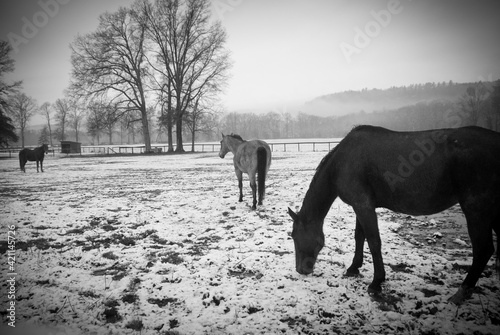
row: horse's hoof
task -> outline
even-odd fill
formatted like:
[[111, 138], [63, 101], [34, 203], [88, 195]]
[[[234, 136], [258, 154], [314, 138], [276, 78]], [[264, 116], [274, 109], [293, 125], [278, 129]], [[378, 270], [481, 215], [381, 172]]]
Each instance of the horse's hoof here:
[[380, 295], [382, 291], [381, 285], [379, 284], [373, 284], [373, 283], [369, 285], [368, 290], [368, 294], [371, 295]]
[[359, 277], [360, 275], [360, 273], [358, 269], [352, 269], [354, 270], [348, 269], [344, 275], [344, 277]]
[[460, 305], [466, 300], [470, 298], [471, 298], [472, 294], [473, 294], [474, 288], [470, 288], [461, 286], [453, 296], [448, 299], [448, 302], [452, 303], [456, 305]]

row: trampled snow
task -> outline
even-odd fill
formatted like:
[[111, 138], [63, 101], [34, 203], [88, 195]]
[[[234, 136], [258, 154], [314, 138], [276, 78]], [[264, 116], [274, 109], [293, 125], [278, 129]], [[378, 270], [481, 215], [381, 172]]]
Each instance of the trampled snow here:
[[[465, 232], [463, 216], [456, 207], [435, 217], [413, 218], [378, 209], [387, 279], [382, 296], [374, 298], [366, 292], [374, 271], [367, 247], [360, 278], [347, 278], [343, 276], [353, 257], [355, 216], [351, 208], [339, 200], [335, 201], [325, 221], [326, 246], [321, 252], [313, 274], [306, 277], [295, 272], [295, 257], [287, 206], [298, 211], [317, 166], [327, 152], [274, 152], [264, 203], [255, 211], [250, 210], [251, 194], [247, 178], [244, 184], [244, 202], [238, 203], [238, 190], [231, 155], [222, 160], [214, 153], [175, 155], [142, 155], [115, 157], [46, 157], [43, 173], [37, 173], [34, 162], [28, 162], [25, 173], [20, 172], [16, 159], [0, 160], [2, 248], [2, 331], [39, 334], [379, 334], [500, 334], [500, 283], [494, 271], [492, 258], [478, 283], [477, 293], [461, 307], [446, 303], [465, 277], [467, 267], [473, 260], [467, 234], [454, 236], [449, 243], [442, 243], [449, 234], [439, 230], [440, 223], [451, 222]], [[16, 225], [15, 270], [16, 274], [15, 328], [8, 327], [7, 262], [7, 230], [10, 225]], [[411, 227], [430, 230], [426, 241], [419, 241]]]

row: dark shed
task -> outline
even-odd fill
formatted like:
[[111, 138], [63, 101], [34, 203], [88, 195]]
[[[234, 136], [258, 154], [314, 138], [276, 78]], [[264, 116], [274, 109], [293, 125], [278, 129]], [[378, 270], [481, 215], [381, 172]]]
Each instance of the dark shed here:
[[61, 141], [61, 153], [67, 153], [65, 154], [76, 153], [81, 153], [81, 143], [77, 142], [69, 141]]

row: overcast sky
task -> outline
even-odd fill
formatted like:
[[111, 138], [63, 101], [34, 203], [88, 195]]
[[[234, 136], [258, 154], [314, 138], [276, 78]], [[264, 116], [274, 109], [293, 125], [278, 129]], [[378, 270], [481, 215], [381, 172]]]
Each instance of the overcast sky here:
[[[500, 75], [500, 1], [424, 0], [355, 1], [351, 0], [212, 0], [214, 16], [221, 20], [228, 33], [227, 48], [231, 51], [233, 66], [223, 101], [227, 111], [253, 111], [286, 110], [293, 112], [303, 103], [318, 96], [339, 91], [390, 87], [418, 83], [450, 81], [459, 82], [498, 79]], [[56, 0], [1, 0], [0, 38], [8, 40], [9, 33], [26, 38], [26, 22], [36, 23], [41, 26], [20, 44], [13, 54], [16, 64], [16, 71], [12, 77], [24, 82], [23, 91], [41, 103], [52, 102], [61, 97], [69, 82], [71, 69], [69, 45], [77, 33], [84, 34], [96, 29], [99, 15], [105, 11], [114, 11], [121, 5], [129, 5], [132, 0], [57, 0], [61, 4], [53, 14], [43, 16], [41, 3], [52, 3]], [[49, 11], [55, 11], [55, 6], [49, 6]]]

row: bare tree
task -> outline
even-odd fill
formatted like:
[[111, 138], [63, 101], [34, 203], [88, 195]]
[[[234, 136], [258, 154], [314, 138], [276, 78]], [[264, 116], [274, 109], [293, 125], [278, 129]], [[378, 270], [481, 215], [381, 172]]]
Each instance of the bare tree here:
[[91, 102], [88, 106], [89, 113], [88, 111], [86, 126], [87, 124], [87, 132], [93, 139], [97, 139], [97, 145], [99, 145], [100, 134], [104, 131], [104, 121], [103, 123], [104, 116], [104, 104], [100, 102]]
[[88, 97], [109, 97], [124, 110], [139, 110], [146, 151], [151, 151], [151, 145], [146, 102], [146, 83], [147, 73], [145, 65], [144, 47], [145, 39], [145, 25], [137, 21], [129, 9], [121, 7], [117, 12], [101, 14], [98, 28], [95, 32], [82, 36], [78, 36], [71, 46], [72, 54], [71, 59], [73, 68], [72, 72], [73, 80], [71, 86], [73, 92]]
[[22, 81], [17, 81], [9, 84], [4, 81], [4, 73], [14, 72], [14, 60], [10, 56], [11, 51], [12, 53], [12, 48], [8, 42], [0, 40], [0, 111], [4, 111], [7, 107], [8, 103], [10, 97], [17, 93], [22, 84]]
[[42, 115], [45, 116], [47, 123], [48, 138], [50, 143], [50, 146], [53, 146], [53, 141], [52, 130], [51, 119], [53, 110], [53, 106], [49, 102], [45, 102], [40, 106], [39, 110]]
[[153, 51], [159, 64], [153, 67], [164, 79], [163, 87], [167, 103], [166, 112], [174, 112], [177, 152], [183, 152], [183, 122], [190, 106], [193, 106], [200, 96], [209, 91], [215, 94], [221, 90], [225, 81], [227, 71], [230, 65], [228, 52], [224, 48], [226, 40], [226, 33], [220, 22], [212, 23], [211, 19], [210, 0], [188, 0], [184, 1], [172, 0], [156, 1], [153, 5], [146, 0], [136, 2], [135, 10], [147, 29], [148, 35], [154, 43]]
[[18, 135], [16, 134], [14, 125], [12, 120], [8, 115], [4, 114], [3, 110], [0, 107], [0, 147], [7, 147], [9, 146], [9, 142], [17, 142], [19, 139]]
[[24, 148], [25, 142], [25, 131], [29, 121], [34, 114], [36, 113], [37, 107], [36, 101], [32, 98], [23, 93], [18, 92], [12, 96], [8, 103], [8, 108], [9, 112], [12, 117], [14, 122], [20, 131], [21, 144]]
[[493, 83], [493, 85], [490, 97], [490, 111], [489, 115], [491, 124], [493, 130], [500, 131], [500, 80], [498, 80]]
[[462, 96], [459, 103], [463, 115], [466, 119], [469, 125], [477, 125], [484, 107], [484, 103], [488, 94], [488, 91], [485, 86], [482, 82], [478, 82], [473, 85], [468, 87], [465, 92]]
[[10, 141], [17, 142], [19, 139], [15, 131], [15, 127], [12, 119], [8, 115], [8, 104], [10, 97], [17, 93], [22, 84], [21, 81], [10, 83], [5, 82], [4, 77], [4, 73], [14, 72], [14, 60], [9, 56], [12, 51], [12, 48], [8, 42], [0, 40], [0, 146], [7, 146]]
[[38, 142], [39, 145], [44, 144], [50, 143], [51, 141], [51, 139], [49, 139], [49, 133], [47, 125], [45, 125], [42, 129], [42, 130], [39, 137]]
[[112, 144], [112, 139], [113, 133], [118, 122], [123, 115], [119, 108], [116, 104], [110, 103], [108, 102], [107, 104], [103, 104], [103, 110], [104, 112], [102, 122], [103, 120], [103, 126], [106, 130], [108, 135], [109, 140], [109, 144]]
[[74, 101], [70, 101], [70, 109], [68, 115], [68, 123], [71, 128], [75, 131], [75, 141], [78, 142], [79, 140], [79, 134], [82, 122], [84, 119], [86, 111], [82, 108]]
[[70, 111], [70, 103], [68, 99], [64, 98], [62, 99], [57, 99], [54, 105], [56, 112], [55, 118], [58, 122], [57, 136], [59, 141], [64, 141], [66, 137], [65, 135], [66, 127], [68, 123], [68, 118]]
[[217, 121], [218, 121], [215, 101], [205, 100], [201, 94], [194, 103], [190, 110], [186, 115], [186, 124], [191, 134], [191, 151], [194, 152], [195, 150], [195, 144], [196, 134], [200, 132], [207, 133], [213, 132], [217, 127]]

